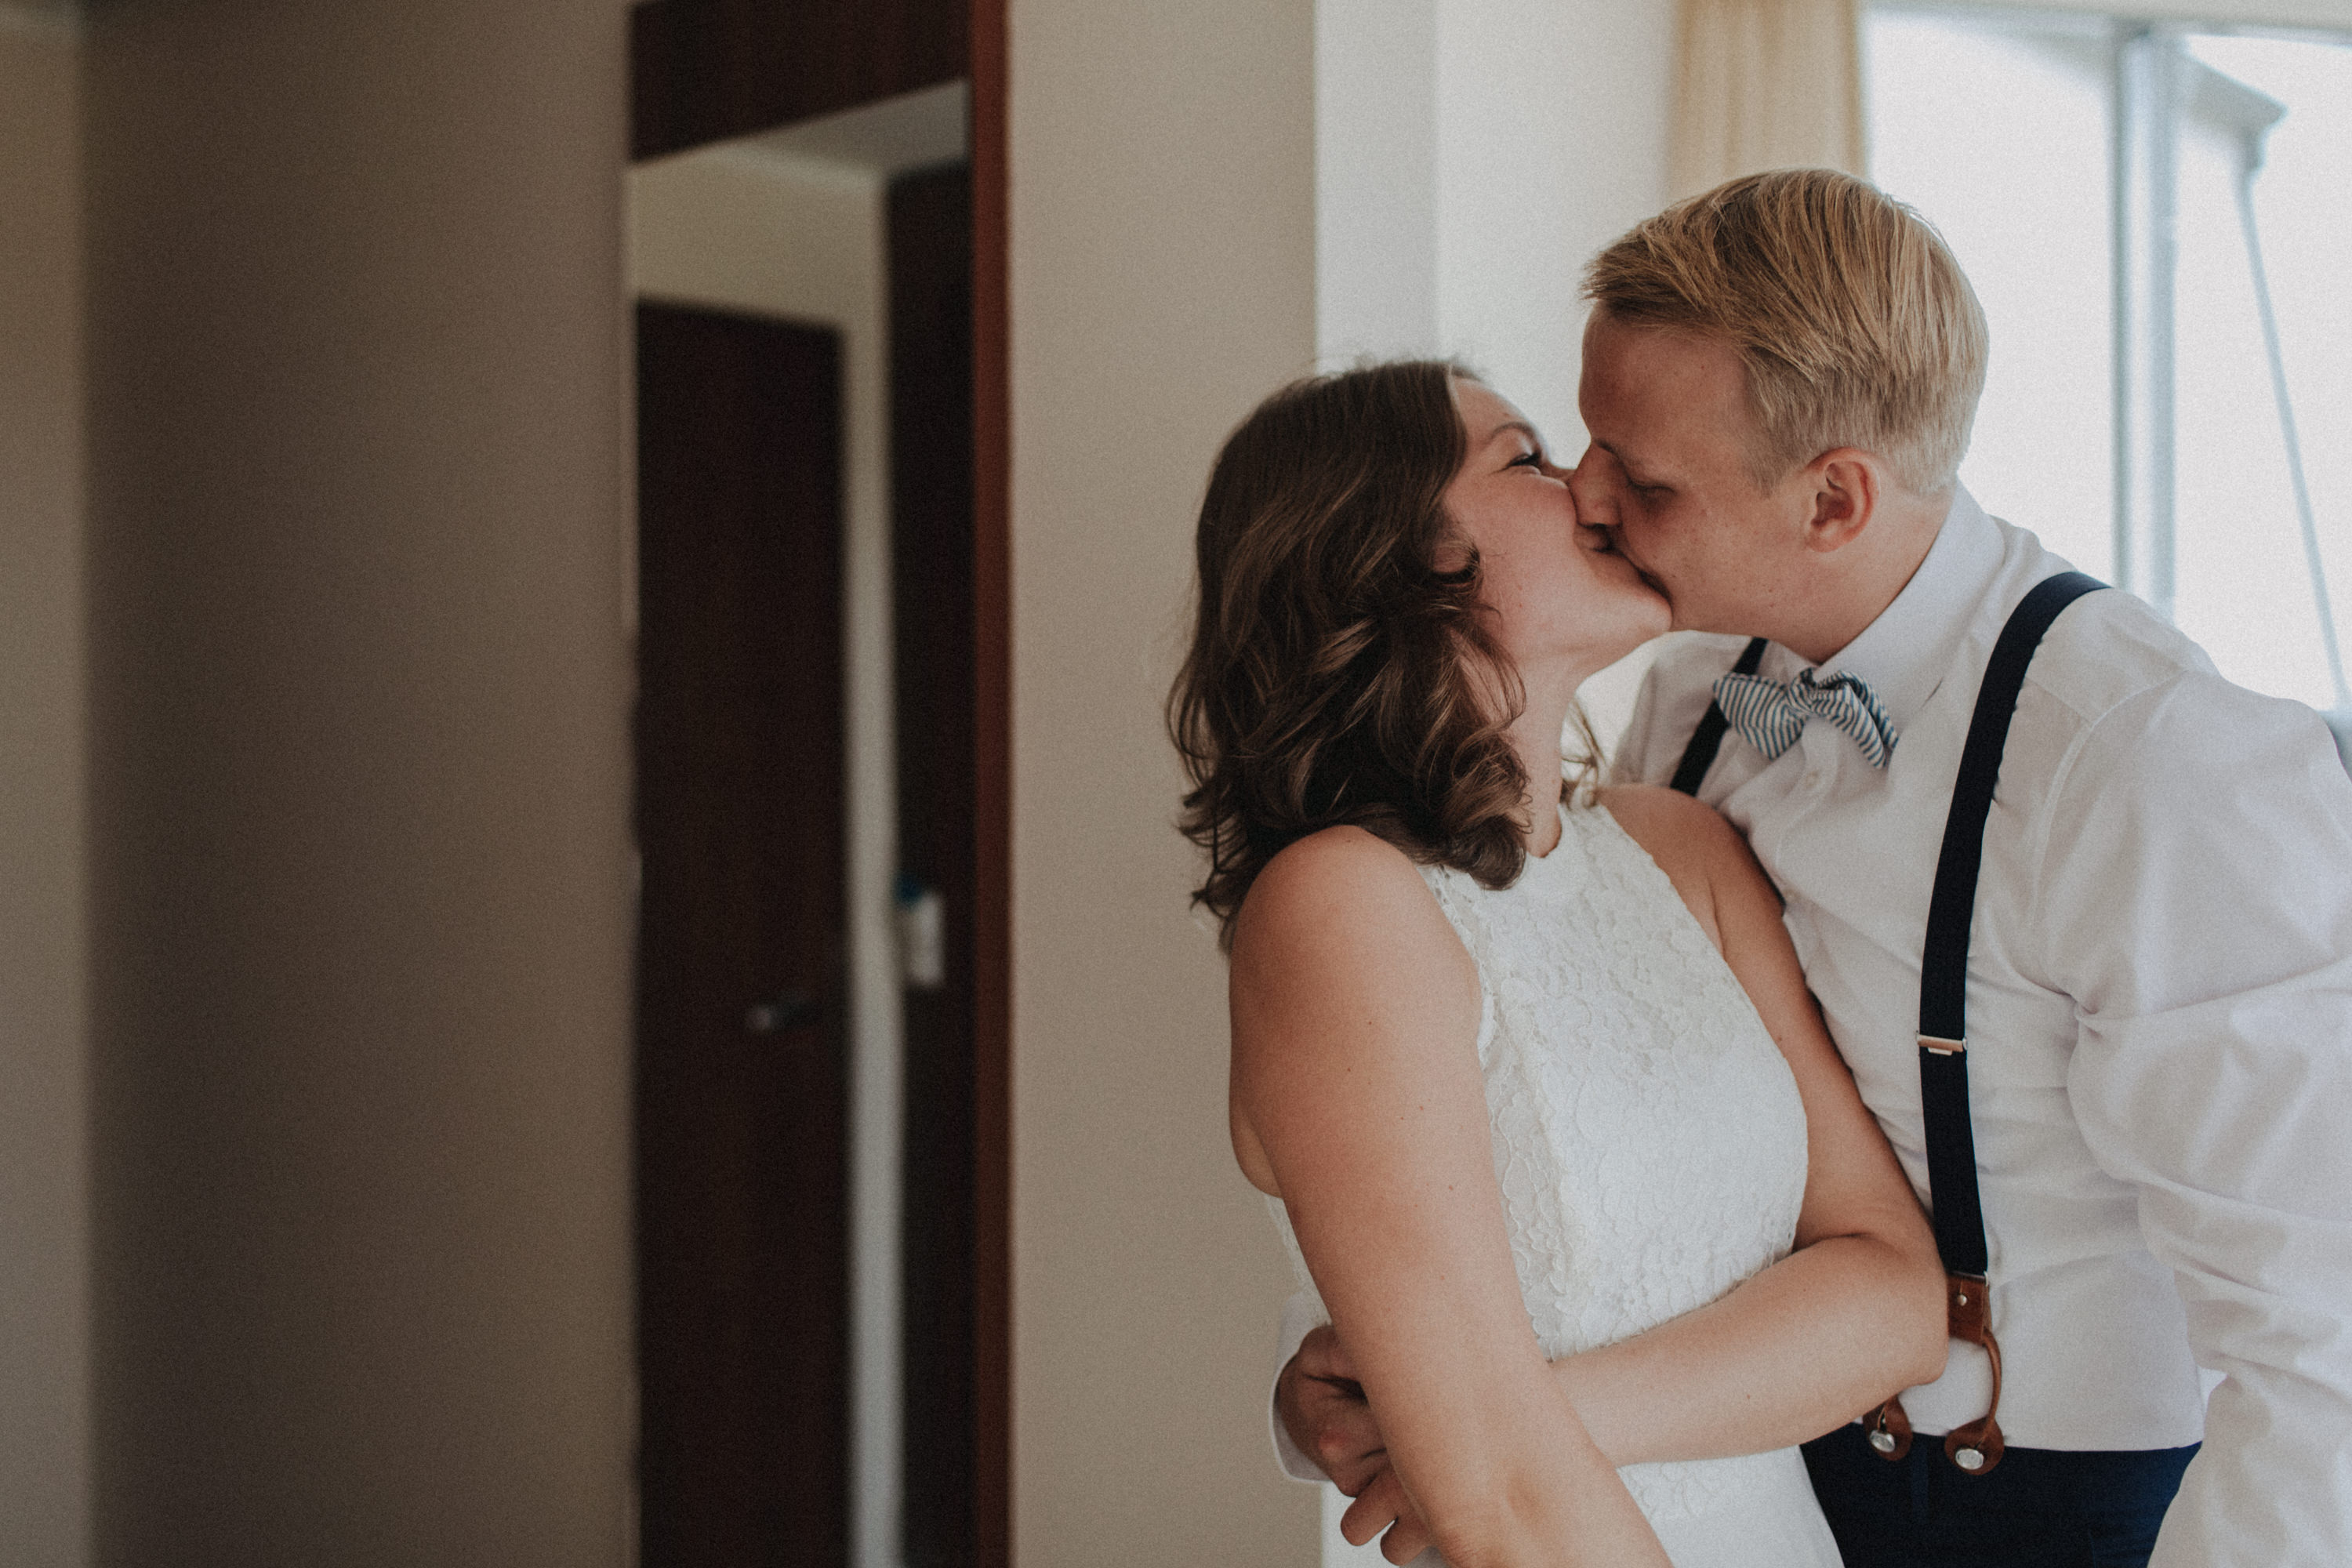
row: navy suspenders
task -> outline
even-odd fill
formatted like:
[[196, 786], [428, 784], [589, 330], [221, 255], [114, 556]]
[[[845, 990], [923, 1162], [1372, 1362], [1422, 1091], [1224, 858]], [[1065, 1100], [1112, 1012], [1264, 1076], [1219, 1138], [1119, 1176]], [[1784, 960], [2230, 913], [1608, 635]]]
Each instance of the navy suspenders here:
[[[2003, 626], [1986, 668], [1960, 760], [1932, 890], [1923, 952], [1918, 1038], [1923, 1113], [1935, 1236], [1947, 1279], [1949, 1335], [1984, 1347], [1993, 1372], [1991, 1409], [1946, 1436], [1946, 1456], [1966, 1474], [1983, 1475], [1998, 1465], [2004, 1447], [1997, 1418], [2001, 1380], [2000, 1351], [1990, 1327], [1986, 1286], [1988, 1254], [1978, 1182], [1968, 1083], [1965, 1011], [1969, 950], [1984, 837], [2009, 731], [2029, 666], [2048, 628], [2074, 600], [2105, 585], [2084, 574], [2069, 572], [2044, 580], [2027, 594]], [[1678, 765], [1672, 786], [1694, 795], [1718, 750], [1726, 724], [1719, 707], [1711, 706]], [[1890, 1460], [1906, 1457], [1912, 1434], [1897, 1396], [1866, 1419], [1872, 1447]], [[1765, 644], [1757, 638], [1734, 668], [1752, 674]]]
[[[1685, 751], [1669, 785], [1671, 789], [1695, 797], [1719, 750], [1729, 722], [1719, 703], [1711, 702]], [[1759, 637], [1749, 642], [1732, 668], [1735, 673], [1755, 674], [1767, 647], [1767, 639]]]

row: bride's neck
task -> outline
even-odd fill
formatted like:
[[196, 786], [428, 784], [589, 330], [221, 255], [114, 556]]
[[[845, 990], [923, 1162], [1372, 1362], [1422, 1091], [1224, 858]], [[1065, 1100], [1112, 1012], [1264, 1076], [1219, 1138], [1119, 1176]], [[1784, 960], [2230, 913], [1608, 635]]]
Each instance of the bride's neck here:
[[1573, 698], [1572, 688], [1561, 695], [1528, 690], [1523, 710], [1506, 733], [1528, 784], [1528, 795], [1523, 803], [1520, 829], [1527, 853], [1540, 858], [1557, 845], [1561, 830], [1559, 809], [1562, 773], [1561, 736]]

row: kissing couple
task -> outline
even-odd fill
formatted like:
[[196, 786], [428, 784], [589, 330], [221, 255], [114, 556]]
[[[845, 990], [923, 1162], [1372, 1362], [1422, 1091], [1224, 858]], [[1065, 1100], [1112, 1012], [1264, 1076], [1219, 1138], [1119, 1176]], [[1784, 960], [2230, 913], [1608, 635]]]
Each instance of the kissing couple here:
[[[1496, 388], [1444, 362], [1390, 363], [1301, 382], [1268, 398], [1225, 443], [1197, 526], [1198, 623], [1170, 712], [1191, 784], [1183, 817], [1230, 959], [1233, 1145], [1301, 1265], [1273, 1399], [1284, 1466], [1353, 1496], [1343, 1529], [1398, 1563], [1767, 1568], [2352, 1563], [2352, 786], [2316, 714], [2235, 687], [2147, 605], [2074, 572], [1957, 484], [1989, 351], [1982, 313], [1952, 256], [1917, 215], [1854, 178], [1797, 170], [1739, 179], [1642, 223], [1591, 262], [1580, 402], [1591, 446], [1568, 470]], [[1564, 747], [1582, 681], [1671, 627], [1694, 632], [1654, 662], [1604, 784]]]

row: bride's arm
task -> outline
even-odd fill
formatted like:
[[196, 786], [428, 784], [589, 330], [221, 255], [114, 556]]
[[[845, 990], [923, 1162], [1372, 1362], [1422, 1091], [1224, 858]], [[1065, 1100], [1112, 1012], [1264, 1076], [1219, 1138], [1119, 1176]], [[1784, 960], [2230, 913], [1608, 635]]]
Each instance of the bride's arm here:
[[1285, 1198], [1303, 1253], [1385, 1430], [1390, 1464], [1449, 1562], [1464, 1568], [1492, 1564], [1666, 1563], [1649, 1526], [1580, 1421], [1566, 1390], [1546, 1373], [1516, 1281], [1493, 1165], [1484, 1089], [1475, 1050], [1480, 1003], [1474, 966], [1419, 877], [1398, 851], [1357, 829], [1333, 829], [1294, 845], [1268, 865], [1251, 889], [1235, 928], [1232, 972], [1234, 1131], [1237, 1155], [1254, 1182]]
[[1651, 853], [1708, 928], [1788, 1061], [1802, 1097], [1808, 1125], [1808, 1177], [1792, 1253], [1709, 1305], [1633, 1339], [1555, 1365], [1594, 1437], [1616, 1463], [1751, 1453], [1809, 1439], [1855, 1417], [1902, 1388], [1940, 1375], [1947, 1348], [1942, 1273], [1926, 1215], [1825, 1030], [1786, 932], [1778, 897], [1739, 836], [1712, 809], [1665, 790], [1610, 791], [1604, 799], [1627, 831]]
[[[1712, 809], [1661, 788], [1604, 791], [1603, 803], [1665, 872], [1719, 947], [1790, 1064], [1808, 1120], [1808, 1178], [1792, 1254], [1706, 1306], [1622, 1342], [1551, 1363], [1549, 1382], [1569, 1394], [1591, 1438], [1613, 1464], [1725, 1457], [1787, 1447], [1837, 1427], [1903, 1388], [1940, 1375], [1947, 1349], [1942, 1273], [1926, 1216], [1823, 1026], [1780, 920], [1780, 900], [1738, 835]], [[1429, 1542], [1381, 1448], [1391, 1418], [1376, 1405], [1368, 1415], [1323, 1385], [1316, 1407], [1323, 1460], [1358, 1500], [1344, 1517], [1351, 1540], [1402, 1521], [1382, 1545], [1394, 1560], [1409, 1559]], [[1286, 1383], [1313, 1357], [1322, 1373], [1344, 1377], [1355, 1363], [1353, 1336], [1343, 1329], [1339, 1342], [1312, 1342], [1284, 1373]]]

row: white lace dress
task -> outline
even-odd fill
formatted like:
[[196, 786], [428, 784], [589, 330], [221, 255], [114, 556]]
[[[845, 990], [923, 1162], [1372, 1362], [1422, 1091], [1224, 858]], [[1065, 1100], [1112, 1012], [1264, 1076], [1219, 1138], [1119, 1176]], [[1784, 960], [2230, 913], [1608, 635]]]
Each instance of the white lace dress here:
[[[1425, 868], [1423, 873], [1477, 966], [1484, 997], [1478, 1039], [1498, 1176], [1520, 1288], [1541, 1349], [1555, 1359], [1632, 1336], [1713, 1300], [1790, 1251], [1806, 1174], [1806, 1122], [1793, 1078], [1740, 985], [1663, 872], [1602, 807], [1564, 810], [1561, 842], [1505, 890], [1486, 890], [1460, 871]], [[1732, 1458], [1626, 1466], [1621, 1473], [1678, 1568], [1836, 1568], [1840, 1561], [1796, 1449]], [[1281, 1204], [1271, 1205], [1305, 1287], [1313, 1289]]]

